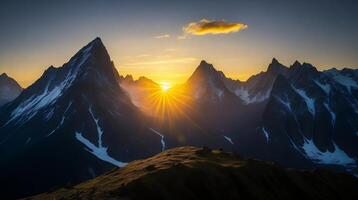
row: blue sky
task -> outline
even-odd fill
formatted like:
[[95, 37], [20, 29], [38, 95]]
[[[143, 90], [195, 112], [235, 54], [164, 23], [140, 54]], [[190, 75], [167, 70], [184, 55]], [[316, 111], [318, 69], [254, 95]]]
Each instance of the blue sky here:
[[[24, 86], [29, 85], [41, 75], [44, 69], [51, 65], [59, 66], [66, 62], [80, 48], [97, 36], [101, 37], [121, 74], [132, 74], [136, 77], [143, 75], [158, 81], [183, 82], [199, 63], [201, 59], [206, 59], [229, 76], [244, 80], [251, 75], [264, 70], [274, 56], [288, 66], [296, 60], [310, 62], [322, 70], [332, 67], [358, 67], [358, 1], [340, 1], [326, 0], [310, 1], [306, 0], [296, 1], [242, 1], [238, 0], [234, 1], [225, 0], [219, 1], [116, 1], [103, 0], [73, 1], [42, 1], [38, 0], [26, 1], [12, 0], [14, 1], [2, 1], [0, 8], [0, 73], [5, 72], [16, 79]], [[190, 23], [197, 23], [203, 19], [247, 24], [246, 30], [223, 34], [192, 35], [184, 33], [183, 28]], [[185, 34], [186, 39], [177, 39]], [[159, 39], [160, 35], [169, 35]]]

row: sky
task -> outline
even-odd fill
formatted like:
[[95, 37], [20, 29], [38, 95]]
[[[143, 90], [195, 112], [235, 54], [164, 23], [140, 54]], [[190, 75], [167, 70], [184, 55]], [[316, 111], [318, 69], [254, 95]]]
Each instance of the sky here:
[[0, 7], [0, 73], [6, 72], [10, 76], [16, 79], [23, 87], [27, 87], [42, 75], [43, 71], [51, 65], [58, 67], [67, 62], [78, 50], [97, 36], [101, 38], [117, 68], [121, 75], [131, 74], [136, 78], [142, 75], [159, 82], [183, 83], [203, 59], [210, 63], [230, 77], [244, 81], [252, 75], [265, 70], [273, 57], [288, 66], [296, 60], [311, 63], [321, 70], [333, 67], [341, 68], [345, 67], [358, 68], [358, 1], [350, 0], [302, 0], [298, 1], [282, 0], [267, 1], [245, 0], [195, 1], [191, 0], [170, 1], [102, 0], [53, 1], [49, 0], [2, 0]]

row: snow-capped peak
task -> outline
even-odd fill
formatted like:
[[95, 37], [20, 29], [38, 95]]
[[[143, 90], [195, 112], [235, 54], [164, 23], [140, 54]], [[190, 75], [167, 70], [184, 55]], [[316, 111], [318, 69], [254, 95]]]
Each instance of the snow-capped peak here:
[[110, 86], [117, 86], [118, 73], [115, 69], [105, 48], [100, 38], [96, 38], [78, 51], [70, 60], [69, 62], [58, 68], [51, 66], [46, 70], [39, 80], [25, 90], [26, 95], [24, 95], [22, 100], [12, 112], [9, 120], [7, 124], [15, 120], [22, 123], [26, 122], [37, 114], [43, 109], [52, 107], [67, 90], [76, 82], [82, 82], [86, 84], [94, 84]]

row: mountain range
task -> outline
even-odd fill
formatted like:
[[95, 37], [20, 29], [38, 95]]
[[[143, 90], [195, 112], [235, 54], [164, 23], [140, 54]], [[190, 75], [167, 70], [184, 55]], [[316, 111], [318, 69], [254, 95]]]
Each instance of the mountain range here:
[[203, 60], [186, 82], [163, 92], [158, 84], [145, 77], [135, 80], [130, 76], [120, 76], [100, 38], [96, 38], [80, 50], [66, 63], [60, 67], [50, 66], [37, 81], [23, 91], [12, 101], [0, 107], [0, 176], [5, 197], [12, 198], [22, 197], [46, 191], [54, 187], [78, 183], [104, 173], [115, 167], [123, 167], [133, 160], [146, 158], [169, 148], [187, 145], [220, 148], [239, 153], [244, 157], [275, 161], [284, 166], [307, 169], [317, 167], [324, 167], [357, 175], [358, 138], [358, 70], [346, 68], [341, 70], [333, 69], [319, 72], [312, 64], [296, 62], [288, 68], [275, 59], [270, 63], [267, 70], [251, 77], [245, 82], [231, 79]]

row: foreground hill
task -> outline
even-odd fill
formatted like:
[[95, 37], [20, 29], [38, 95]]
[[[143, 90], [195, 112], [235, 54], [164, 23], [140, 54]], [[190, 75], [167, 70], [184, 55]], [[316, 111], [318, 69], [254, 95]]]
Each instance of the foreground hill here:
[[285, 169], [273, 163], [255, 160], [242, 160], [237, 154], [223, 152], [219, 150], [211, 150], [206, 148], [180, 147], [168, 150], [148, 159], [131, 162], [126, 167], [114, 170], [108, 173], [74, 187], [70, 186], [29, 198], [34, 200], [49, 199], [152, 199], [202, 199], [206, 198], [213, 199], [326, 199], [358, 199], [358, 179], [347, 174], [330, 172], [325, 170], [301, 171], [290, 169]]

